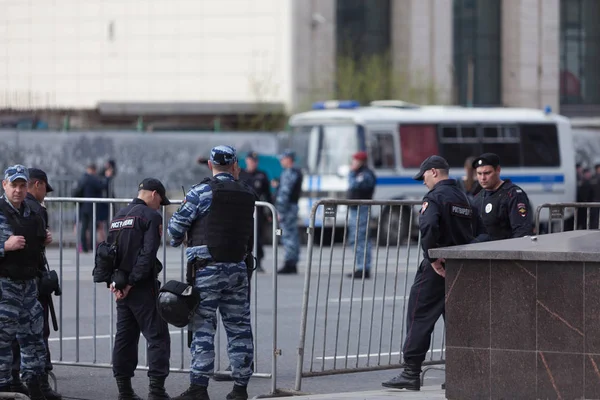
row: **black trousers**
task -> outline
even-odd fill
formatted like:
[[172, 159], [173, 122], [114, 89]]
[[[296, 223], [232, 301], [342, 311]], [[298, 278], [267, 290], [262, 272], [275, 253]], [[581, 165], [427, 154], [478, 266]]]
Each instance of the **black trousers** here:
[[420, 265], [410, 292], [407, 310], [407, 333], [403, 348], [404, 362], [421, 365], [425, 359], [426, 354], [429, 349], [431, 341], [431, 335], [440, 316], [445, 316], [445, 279], [437, 274], [431, 265], [428, 260], [423, 260]]
[[[44, 310], [43, 316], [44, 320], [43, 333], [44, 342], [46, 347], [46, 353], [45, 372], [47, 373], [53, 369], [49, 347], [48, 343], [48, 339], [50, 335], [49, 307], [50, 297], [46, 296], [38, 298], [38, 299]], [[12, 344], [12, 352], [13, 356], [12, 369], [15, 373], [20, 373], [20, 364], [21, 360], [20, 347], [17, 340], [15, 339]]]
[[148, 373], [148, 377], [165, 377], [169, 375], [170, 343], [170, 337], [167, 323], [159, 316], [156, 305], [156, 300], [158, 295], [159, 281], [145, 281], [132, 287], [127, 297], [117, 301], [117, 329], [113, 351], [113, 374], [115, 378], [132, 378], [138, 363], [138, 346], [141, 332], [147, 341]]

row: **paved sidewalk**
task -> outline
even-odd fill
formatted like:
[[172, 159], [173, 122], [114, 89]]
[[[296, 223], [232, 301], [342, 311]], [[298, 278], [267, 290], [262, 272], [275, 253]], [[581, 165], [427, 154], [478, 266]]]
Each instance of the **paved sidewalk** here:
[[328, 394], [297, 396], [291, 397], [291, 399], [298, 400], [369, 400], [388, 400], [393, 398], [407, 400], [423, 400], [427, 399], [434, 400], [446, 400], [445, 391], [440, 388], [437, 384], [436, 386], [424, 387], [419, 391], [393, 390], [394, 389], [373, 391], [355, 392]]

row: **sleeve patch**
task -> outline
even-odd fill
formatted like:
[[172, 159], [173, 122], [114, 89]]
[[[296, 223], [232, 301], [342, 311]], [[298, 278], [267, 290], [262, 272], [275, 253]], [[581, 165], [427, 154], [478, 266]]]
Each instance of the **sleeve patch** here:
[[473, 213], [473, 212], [472, 208], [467, 206], [454, 204], [450, 204], [451, 215], [464, 218], [471, 218]]
[[523, 203], [518, 203], [517, 206], [518, 213], [523, 217], [525, 217], [527, 214], [527, 209], [525, 204]]
[[428, 206], [428, 202], [423, 202], [420, 212], [420, 214], [424, 214], [424, 213], [426, 210]]

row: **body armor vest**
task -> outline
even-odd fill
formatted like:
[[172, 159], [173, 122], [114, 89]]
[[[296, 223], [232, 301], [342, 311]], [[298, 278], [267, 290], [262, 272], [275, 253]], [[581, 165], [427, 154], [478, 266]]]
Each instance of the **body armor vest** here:
[[15, 280], [28, 280], [36, 278], [39, 272], [39, 268], [42, 261], [42, 254], [46, 233], [43, 226], [43, 222], [40, 216], [32, 211], [28, 217], [23, 217], [18, 213], [7, 203], [5, 199], [0, 199], [0, 209], [6, 218], [9, 225], [11, 226], [14, 236], [24, 236], [26, 244], [22, 250], [7, 251], [4, 256], [0, 261], [0, 276], [8, 277]]
[[250, 189], [238, 182], [234, 181], [220, 180], [213, 178], [202, 182], [210, 185], [212, 190], [212, 200], [208, 214], [202, 218], [195, 220], [188, 233], [190, 247], [206, 245], [214, 261], [238, 263], [243, 261], [247, 252], [253, 248], [250, 242], [254, 228], [253, 216], [255, 203], [255, 196]]

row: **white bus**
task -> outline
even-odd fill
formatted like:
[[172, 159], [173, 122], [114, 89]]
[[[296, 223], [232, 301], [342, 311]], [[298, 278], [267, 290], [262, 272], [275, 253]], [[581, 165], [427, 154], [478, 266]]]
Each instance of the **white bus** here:
[[[413, 180], [422, 160], [436, 153], [446, 158], [451, 167], [450, 176], [459, 179], [464, 175], [464, 165], [466, 158], [488, 152], [495, 152], [501, 158], [502, 177], [510, 179], [526, 191], [534, 208], [543, 203], [574, 202], [576, 193], [576, 175], [572, 133], [569, 119], [546, 110], [511, 108], [468, 108], [453, 106], [421, 106], [391, 101], [374, 102], [363, 108], [353, 101], [315, 103], [314, 110], [291, 116], [289, 123], [291, 130], [291, 146], [296, 150], [300, 165], [304, 171], [303, 196], [300, 201], [299, 226], [308, 226], [311, 207], [318, 198], [345, 198], [348, 184], [349, 163], [353, 153], [366, 149], [369, 155], [368, 163], [378, 176], [374, 199], [421, 199], [428, 189], [421, 182]], [[345, 209], [338, 208], [337, 227], [345, 224]], [[387, 215], [382, 215], [381, 237], [387, 237]], [[398, 227], [394, 222], [389, 240], [394, 240]], [[321, 214], [317, 213], [316, 226], [321, 223]], [[407, 228], [400, 235], [408, 235], [408, 224], [402, 223]], [[397, 214], [392, 221], [400, 220]]]

